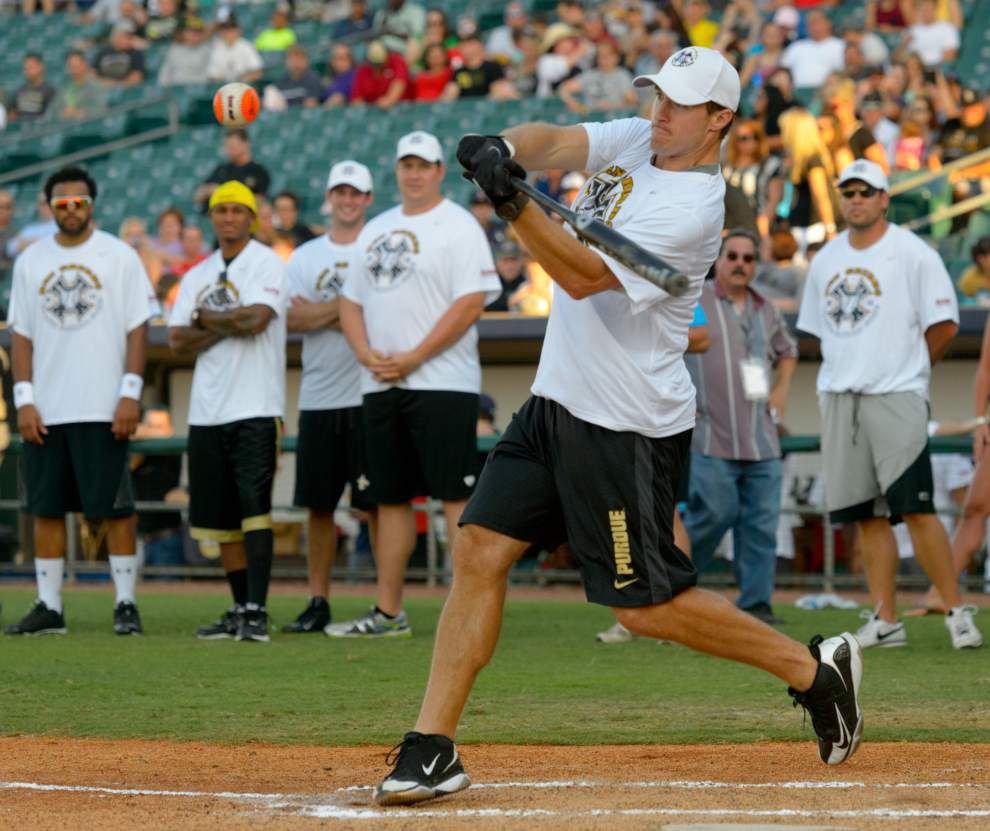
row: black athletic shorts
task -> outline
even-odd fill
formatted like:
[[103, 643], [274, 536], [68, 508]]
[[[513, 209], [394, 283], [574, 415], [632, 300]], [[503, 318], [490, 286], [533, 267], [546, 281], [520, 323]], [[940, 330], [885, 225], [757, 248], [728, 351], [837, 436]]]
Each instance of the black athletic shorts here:
[[552, 400], [531, 396], [515, 416], [488, 459], [477, 488], [461, 517], [460, 525], [475, 524], [519, 540], [539, 544], [550, 551], [566, 540], [580, 569], [588, 601], [612, 607], [640, 607], [662, 603], [696, 584], [698, 576], [689, 558], [673, 544], [673, 520], [677, 484], [690, 446], [691, 430], [658, 440], [629, 432], [617, 432], [580, 420]]
[[128, 464], [128, 442], [114, 439], [110, 422], [83, 422], [49, 426], [42, 446], [24, 442], [21, 463], [24, 508], [29, 514], [49, 518], [59, 518], [70, 512], [82, 512], [86, 518], [95, 519], [128, 517], [134, 513], [134, 498]]
[[366, 511], [374, 506], [368, 497], [369, 480], [366, 473], [363, 423], [361, 406], [328, 410], [301, 410], [299, 416], [294, 505], [320, 511], [333, 511], [339, 502], [345, 486], [349, 482], [351, 486], [351, 507]]
[[417, 496], [429, 496], [441, 500], [459, 500], [469, 497], [477, 478], [477, 445], [478, 395], [464, 392], [412, 390], [392, 388], [385, 391], [364, 395], [363, 408], [367, 469], [370, 482], [370, 497], [375, 504], [402, 504]]
[[190, 426], [188, 438], [188, 465], [190, 496], [189, 516], [192, 538], [231, 543], [242, 540], [245, 532], [272, 528], [271, 512], [272, 490], [281, 433], [281, 420], [273, 417], [259, 417], [213, 426]]
[[[896, 525], [907, 515], [937, 513], [933, 498], [934, 490], [933, 473], [927, 445], [915, 460], [890, 486], [884, 494], [891, 524]], [[876, 516], [878, 507], [882, 508], [883, 501], [871, 499], [864, 502], [829, 512], [829, 519], [834, 525], [868, 520]]]

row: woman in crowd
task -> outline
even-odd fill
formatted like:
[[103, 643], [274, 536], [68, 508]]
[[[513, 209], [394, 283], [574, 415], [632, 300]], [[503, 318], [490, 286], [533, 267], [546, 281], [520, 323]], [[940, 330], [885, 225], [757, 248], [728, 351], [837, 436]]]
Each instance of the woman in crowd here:
[[917, 170], [937, 164], [930, 154], [938, 136], [937, 121], [931, 100], [926, 96], [915, 98], [902, 112], [901, 121], [901, 134], [896, 146], [894, 168], [901, 170]]
[[118, 235], [120, 239], [132, 247], [138, 254], [153, 285], [157, 285], [163, 271], [163, 264], [162, 257], [153, 245], [148, 236], [145, 223], [142, 219], [135, 217], [128, 217], [123, 220], [119, 228]]
[[785, 111], [794, 106], [793, 87], [791, 75], [787, 69], [781, 67], [771, 73], [757, 95], [755, 113], [761, 119], [770, 152], [776, 153], [780, 151], [782, 146], [781, 141], [780, 117]]
[[755, 118], [737, 122], [730, 133], [723, 173], [728, 183], [740, 189], [754, 211], [761, 238], [767, 238], [784, 190], [785, 176], [780, 158], [769, 153], [762, 125]]
[[178, 209], [173, 207], [167, 209], [160, 214], [156, 221], [156, 227], [157, 235], [148, 241], [151, 248], [158, 255], [166, 269], [170, 267], [180, 259], [182, 254], [181, 235], [185, 222], [184, 214]]
[[740, 82], [743, 90], [747, 89], [750, 85], [761, 86], [771, 73], [775, 71], [779, 65], [786, 43], [786, 30], [781, 26], [772, 22], [768, 22], [764, 25], [760, 35], [760, 44], [754, 48], [746, 59], [740, 74]]
[[541, 53], [540, 49], [541, 37], [534, 28], [526, 26], [516, 36], [514, 40], [521, 57], [508, 68], [507, 74], [519, 98], [529, 98], [535, 96], [538, 84], [537, 67]]
[[791, 108], [780, 117], [782, 145], [789, 163], [792, 189], [788, 218], [802, 257], [808, 243], [828, 240], [836, 233], [836, 213], [833, 206], [832, 183], [836, 175], [829, 151], [822, 139], [815, 117], [809, 111], [799, 108]]
[[912, 5], [910, 0], [867, 0], [865, 15], [865, 27], [867, 31], [890, 33], [903, 31], [912, 21]]
[[847, 165], [854, 161], [854, 155], [843, 133], [839, 119], [834, 113], [822, 113], [817, 120], [818, 126], [823, 142], [828, 150], [831, 157], [833, 170], [840, 171]]
[[447, 84], [451, 81], [453, 74], [449, 65], [446, 48], [441, 43], [432, 43], [426, 46], [422, 56], [424, 69], [416, 75], [413, 82], [414, 92], [415, 101], [434, 101], [440, 98]]

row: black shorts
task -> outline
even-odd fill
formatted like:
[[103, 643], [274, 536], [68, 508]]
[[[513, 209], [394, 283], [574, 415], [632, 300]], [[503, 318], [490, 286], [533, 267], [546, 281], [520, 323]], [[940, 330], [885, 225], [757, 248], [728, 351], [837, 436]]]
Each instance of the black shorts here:
[[273, 417], [260, 417], [211, 426], [190, 426], [187, 446], [190, 499], [189, 515], [192, 538], [233, 543], [242, 540], [245, 532], [272, 528], [271, 499], [281, 431], [281, 421]]
[[514, 417], [489, 458], [475, 492], [461, 518], [460, 525], [475, 524], [519, 540], [539, 544], [550, 550], [567, 541], [581, 571], [588, 601], [614, 607], [641, 607], [665, 602], [697, 583], [697, 574], [689, 558], [673, 544], [673, 529], [676, 489], [690, 445], [691, 430], [658, 440], [629, 432], [616, 432], [578, 419], [554, 401], [532, 396]]
[[454, 501], [467, 498], [473, 490], [477, 477], [477, 443], [478, 395], [464, 392], [411, 390], [392, 388], [386, 391], [364, 395], [363, 400], [366, 457], [371, 498], [375, 504], [402, 504], [417, 496], [430, 496], [437, 499]]
[[934, 489], [933, 474], [929, 452], [927, 445], [915, 460], [890, 486], [884, 494], [884, 500], [870, 499], [864, 502], [829, 512], [830, 522], [834, 524], [852, 523], [870, 519], [878, 515], [878, 508], [882, 508], [885, 500], [889, 514], [888, 519], [893, 526], [900, 523], [904, 516], [915, 514], [934, 514], [936, 510], [933, 499]]
[[49, 518], [59, 518], [70, 512], [82, 512], [88, 519], [121, 518], [134, 514], [134, 498], [128, 464], [128, 442], [114, 439], [110, 422], [83, 422], [49, 426], [42, 446], [24, 442], [22, 452], [21, 465], [25, 510], [32, 515]]
[[294, 505], [320, 511], [332, 511], [337, 507], [346, 484], [351, 484], [351, 507], [366, 511], [374, 506], [368, 497], [368, 480], [365, 467], [364, 435], [361, 407], [327, 410], [301, 410], [299, 416]]

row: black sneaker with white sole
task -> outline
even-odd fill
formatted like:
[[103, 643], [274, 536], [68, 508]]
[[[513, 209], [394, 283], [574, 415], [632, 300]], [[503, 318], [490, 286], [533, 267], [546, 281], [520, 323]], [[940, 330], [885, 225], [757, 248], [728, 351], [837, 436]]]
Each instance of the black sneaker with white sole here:
[[251, 609], [245, 611], [241, 616], [235, 637], [236, 641], [250, 641], [268, 643], [271, 639], [269, 633], [269, 619], [267, 613], [264, 609]]
[[859, 694], [863, 670], [862, 649], [856, 638], [847, 632], [824, 640], [819, 634], [813, 638], [808, 646], [812, 654], [820, 663], [812, 687], [802, 693], [790, 687], [788, 691], [794, 701], [794, 706], [801, 705], [811, 717], [813, 727], [818, 737], [820, 757], [825, 764], [836, 765], [845, 761], [855, 753], [861, 741], [864, 721], [859, 702]]
[[113, 624], [114, 632], [118, 635], [138, 635], [143, 634], [143, 630], [138, 610], [135, 604], [132, 602], [123, 601], [115, 606], [113, 618]]
[[215, 622], [198, 628], [195, 633], [197, 638], [206, 640], [227, 639], [235, 639], [243, 612], [241, 607], [234, 607], [224, 612], [222, 616]]
[[54, 634], [65, 635], [67, 630], [63, 613], [51, 609], [39, 598], [28, 613], [17, 623], [6, 626], [4, 632], [8, 635], [35, 635]]
[[402, 743], [393, 749], [386, 761], [395, 767], [375, 789], [374, 800], [378, 805], [387, 806], [413, 804], [466, 789], [471, 783], [469, 776], [465, 773], [453, 741], [444, 735], [410, 732], [404, 735]]
[[281, 631], [285, 633], [321, 633], [331, 621], [331, 612], [329, 604], [325, 598], [319, 597], [314, 597], [296, 619], [290, 623], [283, 625]]

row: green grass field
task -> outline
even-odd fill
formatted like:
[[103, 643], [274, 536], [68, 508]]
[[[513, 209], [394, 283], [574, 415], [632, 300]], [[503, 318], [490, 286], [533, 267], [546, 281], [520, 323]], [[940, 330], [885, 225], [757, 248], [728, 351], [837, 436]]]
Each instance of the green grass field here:
[[[416, 636], [410, 640], [334, 641], [320, 635], [274, 637], [271, 644], [198, 641], [190, 635], [197, 625], [213, 620], [225, 606], [224, 594], [144, 591], [139, 599], [147, 636], [119, 639], [110, 630], [112, 595], [108, 592], [67, 591], [68, 637], [0, 638], [0, 735], [18, 734], [345, 745], [395, 742], [413, 723], [426, 678], [440, 599], [411, 600], [406, 604]], [[594, 634], [611, 623], [607, 610], [579, 603], [510, 601], [495, 660], [482, 674], [467, 709], [459, 738], [463, 742], [555, 743], [559, 744], [721, 742], [812, 739], [780, 682], [754, 669], [645, 640], [611, 647], [595, 643]], [[868, 651], [864, 687], [867, 739], [990, 742], [990, 649], [956, 653], [950, 648], [941, 618], [909, 620], [909, 648]], [[857, 626], [856, 612], [805, 612], [781, 605], [786, 633], [804, 641], [816, 632], [831, 634]], [[34, 597], [32, 589], [0, 587], [4, 623], [20, 618]], [[270, 607], [276, 624], [288, 621], [301, 606], [298, 598], [277, 596]], [[370, 600], [348, 597], [334, 600], [334, 619], [341, 620], [365, 609]]]

